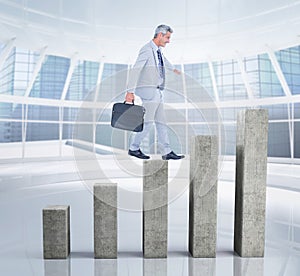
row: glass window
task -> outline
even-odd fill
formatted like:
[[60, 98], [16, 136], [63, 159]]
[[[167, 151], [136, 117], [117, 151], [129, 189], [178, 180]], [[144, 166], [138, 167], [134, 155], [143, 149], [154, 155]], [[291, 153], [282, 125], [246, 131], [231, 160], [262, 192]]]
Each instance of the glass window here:
[[109, 125], [97, 125], [96, 132], [96, 143], [98, 144], [116, 148], [123, 149], [125, 148], [124, 139], [125, 131], [113, 128]]
[[80, 101], [84, 100], [93, 101], [95, 97], [95, 87], [98, 79], [99, 63], [86, 61], [83, 61], [78, 63], [72, 75], [72, 76], [66, 97], [67, 100], [73, 100]]
[[58, 140], [59, 138], [59, 125], [57, 122], [56, 124], [52, 123], [27, 123], [26, 140], [27, 141], [32, 141], [51, 140]]
[[294, 106], [294, 116], [296, 119], [300, 119], [300, 103], [295, 103]]
[[104, 67], [102, 76], [102, 80], [100, 84], [99, 89], [97, 101], [111, 103], [111, 102], [124, 101], [125, 91], [127, 87], [127, 83], [128, 67], [127, 65], [119, 64], [104, 64]]
[[63, 120], [66, 121], [76, 121], [77, 119], [78, 110], [80, 109], [76, 108], [65, 107], [63, 111]]
[[250, 86], [252, 90], [254, 97], [259, 98], [265, 97], [269, 97], [284, 96], [285, 95], [275, 71], [267, 54], [262, 54], [257, 56], [244, 58], [244, 64]]
[[[186, 82], [188, 82], [187, 88], [195, 87], [199, 86], [199, 87], [203, 86], [203, 87], [212, 98], [214, 99], [214, 94], [212, 82], [208, 63], [201, 63], [197, 64], [192, 64], [184, 65], [184, 71], [186, 75]], [[188, 89], [187, 94], [189, 98], [189, 95], [195, 93], [199, 93], [199, 91], [190, 89]]]
[[22, 124], [21, 122], [5, 121], [0, 121], [0, 143], [20, 142], [22, 141]]
[[296, 158], [300, 158], [300, 122], [295, 122], [294, 127], [294, 157]]
[[70, 59], [61, 57], [53, 56], [47, 56], [45, 59], [41, 69], [35, 81], [32, 89], [30, 93], [30, 97], [46, 98], [53, 99], [60, 99], [64, 88], [66, 79], [69, 69], [70, 63]]
[[4, 118], [11, 119], [11, 118], [16, 119], [22, 119], [22, 105], [18, 104], [8, 103], [0, 103], [0, 118]]
[[216, 79], [217, 89], [221, 101], [232, 100], [247, 99], [247, 93], [246, 88], [242, 79], [240, 70], [238, 65], [236, 61], [232, 60], [227, 61], [213, 62], [214, 71]]
[[269, 109], [268, 110], [269, 121], [270, 120], [279, 120], [288, 119], [288, 106], [285, 104], [280, 104], [280, 105], [262, 106], [261, 108]]
[[62, 139], [73, 139], [73, 130], [74, 124], [63, 124], [63, 128]]
[[59, 109], [58, 107], [48, 106], [29, 105], [28, 105], [28, 120], [41, 120], [58, 121], [59, 119]]
[[183, 125], [175, 125], [171, 124], [173, 125], [168, 125], [168, 133], [170, 141], [171, 148], [175, 151], [173, 152], [182, 153], [186, 153], [186, 133], [185, 126]]
[[279, 63], [282, 71], [292, 94], [300, 94], [300, 46], [296, 46], [296, 47], [289, 48], [282, 50], [276, 52], [276, 56]]
[[268, 156], [271, 157], [286, 157], [290, 158], [291, 156], [290, 149], [289, 128], [288, 123], [271, 123], [270, 121], [269, 125], [268, 142]]

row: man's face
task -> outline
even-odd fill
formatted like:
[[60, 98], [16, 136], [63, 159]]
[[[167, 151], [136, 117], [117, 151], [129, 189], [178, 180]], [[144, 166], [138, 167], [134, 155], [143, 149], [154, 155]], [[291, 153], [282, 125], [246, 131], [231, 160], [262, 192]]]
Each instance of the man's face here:
[[168, 32], [164, 35], [161, 33], [158, 34], [159, 41], [159, 45], [157, 46], [165, 47], [167, 43], [170, 43], [171, 34], [172, 33]]

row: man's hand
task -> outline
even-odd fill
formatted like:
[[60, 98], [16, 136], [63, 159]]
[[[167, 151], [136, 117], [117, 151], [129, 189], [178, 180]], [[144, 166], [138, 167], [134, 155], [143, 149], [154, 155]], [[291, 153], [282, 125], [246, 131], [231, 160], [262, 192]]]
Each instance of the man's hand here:
[[127, 92], [125, 98], [125, 102], [133, 102], [135, 98], [134, 94], [135, 93]]
[[182, 72], [176, 69], [174, 69], [173, 72], [178, 75], [182, 74], [180, 73]]

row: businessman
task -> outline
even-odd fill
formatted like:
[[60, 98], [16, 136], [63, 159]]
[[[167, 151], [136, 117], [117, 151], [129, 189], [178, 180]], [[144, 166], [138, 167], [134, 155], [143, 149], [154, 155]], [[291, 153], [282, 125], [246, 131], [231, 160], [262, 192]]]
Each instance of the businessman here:
[[141, 151], [140, 146], [141, 142], [148, 134], [154, 122], [157, 130], [158, 142], [162, 150], [162, 160], [176, 160], [184, 158], [184, 155], [178, 155], [174, 153], [170, 147], [163, 104], [163, 97], [164, 91], [166, 70], [170, 70], [177, 74], [181, 72], [174, 68], [172, 64], [164, 57], [161, 51], [161, 48], [166, 46], [166, 44], [170, 42], [171, 35], [174, 31], [168, 25], [160, 25], [155, 29], [154, 38], [144, 46], [141, 49], [131, 72], [129, 79], [127, 92], [125, 98], [125, 102], [133, 102], [136, 95], [140, 97], [146, 110], [144, 127], [143, 131], [136, 134], [130, 145], [128, 153], [130, 155], [142, 159], [149, 159], [151, 156], [146, 155]]

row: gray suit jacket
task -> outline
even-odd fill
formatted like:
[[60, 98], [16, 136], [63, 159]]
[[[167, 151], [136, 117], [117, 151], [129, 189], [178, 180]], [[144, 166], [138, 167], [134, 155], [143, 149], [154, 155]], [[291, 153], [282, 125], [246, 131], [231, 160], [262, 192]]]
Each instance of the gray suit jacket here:
[[[163, 81], [159, 74], [159, 72], [156, 58], [157, 54], [156, 49], [154, 43], [151, 41], [144, 45], [141, 49], [134, 65], [130, 72], [127, 88], [127, 92], [133, 91], [137, 95], [143, 100], [150, 100], [154, 98], [157, 92], [157, 88]], [[162, 55], [164, 64], [165, 70], [173, 70], [174, 68], [172, 64]]]

